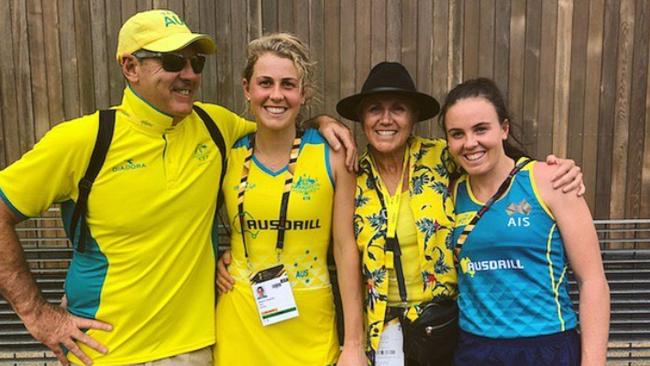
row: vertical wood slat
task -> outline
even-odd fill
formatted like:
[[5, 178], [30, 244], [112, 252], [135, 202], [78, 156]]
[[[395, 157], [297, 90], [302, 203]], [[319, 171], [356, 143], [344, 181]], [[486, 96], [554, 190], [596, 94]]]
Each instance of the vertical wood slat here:
[[15, 86], [17, 93], [18, 126], [20, 147], [20, 153], [27, 151], [34, 143], [34, 126], [33, 103], [31, 89], [31, 78], [29, 60], [29, 47], [28, 30], [26, 18], [26, 5], [24, 1], [16, 0], [12, 2], [12, 29], [11, 33], [14, 41], [14, 59], [16, 82]]
[[494, 58], [494, 80], [504, 94], [505, 95], [509, 95], [508, 86], [508, 76], [509, 60], [508, 55], [510, 51], [509, 47], [510, 37], [510, 0], [497, 0], [495, 7], [495, 35]]
[[232, 31], [230, 35], [231, 49], [232, 57], [231, 72], [233, 76], [231, 90], [234, 102], [233, 106], [235, 113], [240, 113], [246, 109], [245, 98], [244, 100], [241, 83], [241, 77], [246, 61], [246, 46], [248, 42], [246, 32], [246, 4], [240, 0], [231, 0], [231, 27]]
[[278, 12], [277, 10], [278, 6], [278, 2], [283, 0], [263, 0], [262, 3], [262, 10], [263, 14], [262, 23], [262, 28], [263, 34], [266, 34], [278, 31]]
[[[433, 2], [433, 33], [434, 37], [433, 51], [432, 84], [431, 94], [442, 104], [445, 97], [448, 91], [447, 82], [449, 78], [449, 63], [451, 58], [449, 54], [449, 40], [448, 29], [449, 8], [448, 4], [441, 2]], [[429, 130], [429, 134], [433, 136], [442, 136], [442, 131], [438, 126], [436, 118], [431, 123]]]
[[51, 126], [64, 120], [63, 99], [63, 95], [61, 75], [61, 65], [60, 44], [58, 31], [59, 25], [58, 9], [55, 1], [46, 1], [42, 2], [43, 10], [44, 41], [45, 51], [45, 58], [48, 62], [45, 62], [47, 78], [47, 99], [49, 114], [47, 118]]
[[339, 0], [326, 0], [323, 8], [324, 12], [323, 16], [324, 20], [323, 29], [324, 37], [325, 60], [324, 64], [326, 68], [324, 76], [325, 106], [324, 111], [331, 115], [336, 115], [336, 111], [334, 107], [340, 96], [340, 74], [337, 65], [340, 59], [340, 21], [340, 7], [341, 5]]
[[[372, 4], [371, 0], [360, 0], [355, 2], [355, 37], [354, 39], [356, 51], [356, 56], [354, 61], [355, 67], [355, 83], [354, 92], [360, 91], [365, 80], [372, 66], [371, 49], [371, 31], [372, 27], [371, 22], [367, 14], [370, 14]], [[354, 134], [358, 145], [365, 148], [367, 141], [362, 131], [362, 127], [360, 123], [353, 123]]]
[[570, 88], [568, 98], [569, 102], [568, 120], [563, 122], [568, 125], [568, 130], [567, 141], [571, 141], [567, 146], [567, 156], [574, 159], [579, 165], [583, 165], [582, 159], [583, 143], [583, 135], [588, 132], [584, 130], [585, 95], [587, 51], [587, 42], [589, 18], [589, 6], [588, 1], [582, 0], [574, 1], [573, 10], [573, 28], [571, 32], [571, 71], [569, 76], [570, 80], [569, 82]]
[[604, 18], [604, 0], [593, 0], [589, 2], [589, 22], [587, 48], [586, 75], [584, 106], [585, 110], [584, 115], [584, 139], [581, 164], [584, 173], [583, 177], [585, 182], [585, 186], [588, 187], [585, 197], [589, 205], [592, 209], [596, 207], [596, 192], [597, 188], [596, 177], [597, 174], [596, 167], [598, 148], [599, 125], [598, 120], [600, 97], [600, 73], [602, 65], [602, 54]]
[[[400, 40], [401, 44], [401, 63], [409, 70], [416, 70], [417, 54], [418, 54], [417, 43], [418, 36], [417, 29], [418, 22], [412, 20], [417, 18], [418, 7], [417, 6], [418, 0], [402, 0], [401, 5], [401, 36]], [[436, 21], [434, 18], [434, 25]]]
[[[107, 17], [105, 0], [90, 0], [90, 16], [92, 27], [91, 35], [92, 43], [92, 52], [94, 87], [94, 103], [98, 109], [105, 109], [110, 106], [109, 71], [109, 60], [107, 46]], [[90, 75], [81, 75], [86, 79]]]
[[324, 21], [324, 0], [311, 0], [310, 5], [309, 29], [308, 33], [311, 53], [312, 58], [320, 62], [320, 67], [316, 68], [316, 85], [317, 89], [320, 93], [321, 103], [311, 106], [317, 110], [324, 111], [325, 109], [325, 97], [327, 93], [325, 86], [325, 71], [329, 66], [325, 57], [325, 49], [324, 45], [325, 39], [323, 19]]
[[483, 0], [479, 2], [479, 20], [478, 27], [479, 31], [478, 42], [478, 60], [477, 76], [494, 78], [494, 59], [495, 37], [495, 0]]
[[[402, 28], [401, 3], [401, 0], [387, 1], [386, 8], [386, 60], [400, 62], [401, 60], [401, 40], [402, 36], [401, 32]], [[428, 35], [422, 35], [426, 37]]]
[[648, 49], [650, 25], [648, 18], [650, 9], [647, 1], [641, 0], [636, 0], [636, 5], [634, 11], [634, 31], [633, 56], [631, 72], [631, 84], [630, 111], [628, 120], [628, 136], [623, 143], [627, 146], [627, 170], [624, 174], [626, 178], [624, 217], [639, 217], [641, 201], [641, 185], [643, 161], [642, 148], [644, 141], [645, 117], [645, 100], [647, 89], [648, 61]]
[[[198, 0], [184, 0], [183, 5], [183, 12], [184, 14], [182, 18], [191, 30], [195, 32], [200, 32], [201, 30], [200, 26], [201, 24], [199, 2]], [[206, 100], [203, 93], [204, 83], [201, 83], [201, 87], [199, 89], [196, 94], [196, 98], [200, 100]]]
[[453, 0], [449, 2], [449, 29], [448, 44], [449, 42], [448, 52], [450, 59], [448, 65], [448, 75], [449, 75], [447, 87], [449, 89], [463, 81], [463, 67], [462, 40], [463, 36], [462, 32], [463, 28], [463, 8], [461, 0]]
[[26, 2], [27, 6], [27, 17], [29, 53], [29, 70], [31, 82], [32, 100], [32, 106], [34, 122], [34, 130], [35, 138], [38, 139], [49, 129], [49, 116], [46, 68], [45, 63], [40, 60], [45, 60], [45, 52], [43, 28], [43, 12], [41, 0], [31, 0]]
[[109, 94], [110, 96], [109, 105], [112, 106], [119, 104], [122, 98], [122, 93], [125, 86], [124, 79], [119, 65], [116, 59], [116, 53], [118, 41], [118, 34], [122, 24], [121, 15], [121, 3], [117, 1], [108, 1], [106, 4], [106, 24], [107, 34], [106, 41], [108, 64], [109, 86]]
[[523, 121], [524, 70], [524, 62], [526, 19], [526, 0], [513, 0], [511, 4], [510, 37], [510, 48], [509, 71], [508, 78], [509, 82], [508, 89], [508, 96], [511, 113], [515, 120]]
[[[650, 132], [650, 65], [648, 65], [646, 84], [645, 118], [644, 148], [641, 178], [641, 204], [639, 217], [650, 217], [650, 157]], [[650, 53], [647, 57], [650, 63]], [[648, 234], [644, 237], [650, 237]]]
[[370, 15], [371, 13], [371, 30], [370, 34], [371, 44], [371, 67], [381, 62], [386, 60], [386, 0], [371, 0]]
[[[202, 88], [202, 100], [207, 102], [218, 103], [217, 92], [217, 63], [214, 55], [208, 55], [202, 75], [201, 90]], [[216, 6], [214, 2], [207, 2], [203, 1], [199, 3], [199, 28], [201, 33], [213, 35], [216, 34], [215, 21], [215, 16]], [[217, 48], [217, 52], [219, 52], [219, 48]]]
[[70, 119], [81, 115], [80, 111], [78, 77], [78, 60], [76, 52], [76, 37], [74, 29], [75, 18], [74, 15], [73, 2], [65, 0], [59, 0], [58, 5], [59, 5], [60, 25], [59, 34], [61, 45], [61, 59], [66, 61], [62, 62], [63, 102], [65, 119]]
[[526, 3], [525, 52], [524, 56], [523, 83], [524, 88], [523, 103], [523, 108], [521, 118], [521, 125], [523, 129], [522, 136], [528, 152], [532, 153], [534, 157], [539, 157], [539, 151], [537, 150], [540, 126], [538, 117], [539, 109], [539, 99], [535, 94], [537, 93], [525, 92], [531, 90], [539, 90], [540, 74], [540, 53], [542, 33], [541, 28], [542, 6], [543, 0], [533, 0]]
[[[18, 104], [17, 100], [19, 91], [13, 92], [8, 92], [16, 87], [14, 59], [14, 47], [12, 37], [0, 37], [0, 46], [4, 53], [5, 57], [0, 57], [0, 102], [3, 128], [1, 132], [3, 139], [0, 161], [4, 163], [3, 167], [11, 163], [19, 158], [21, 154], [19, 141], [20, 141], [18, 124], [19, 120], [18, 115]], [[0, 31], [5, 35], [11, 34], [12, 30], [11, 2], [0, 2]]]
[[248, 41], [258, 37], [262, 36], [262, 17], [261, 4], [259, 0], [248, 0], [248, 6], [247, 10], [248, 14], [248, 23], [247, 37]]
[[293, 33], [295, 30], [295, 26], [294, 7], [295, 5], [293, 1], [278, 1], [278, 31], [285, 32]]
[[606, 0], [605, 4], [604, 23], [603, 49], [609, 51], [603, 53], [600, 94], [599, 126], [597, 162], [596, 197], [594, 218], [608, 218], [610, 214], [610, 195], [612, 164], [612, 155], [614, 120], [615, 111], [613, 102], [616, 95], [616, 64], [617, 60], [619, 23], [619, 2], [615, 0]]
[[475, 1], [465, 1], [464, 6], [464, 24], [463, 31], [464, 35], [463, 44], [463, 72], [465, 80], [475, 78], [479, 75], [479, 46], [481, 29], [480, 28], [481, 19], [480, 12], [480, 8], [481, 2]]
[[615, 218], [623, 218], [625, 210], [625, 197], [627, 162], [627, 148], [626, 144], [629, 134], [630, 97], [631, 91], [631, 70], [633, 58], [634, 30], [634, 0], [622, 0], [620, 8], [620, 15], [618, 47], [618, 56], [616, 78], [616, 93], [614, 127], [612, 155], [612, 175], [610, 217]]
[[[295, 28], [294, 33], [304, 42], [309, 46], [309, 22], [310, 6], [309, 2], [300, 0], [295, 0], [294, 9], [295, 24]], [[319, 62], [321, 60], [316, 60], [312, 56], [312, 60]], [[318, 65], [319, 68], [322, 65]]]
[[77, 21], [75, 21], [76, 47], [76, 53], [78, 58], [79, 98], [78, 102], [80, 103], [82, 115], [92, 113], [95, 109], [95, 85], [93, 76], [93, 71], [92, 44], [90, 35], [92, 31], [91, 27], [91, 23], [86, 20], [90, 19], [90, 5], [87, 1], [81, 0], [74, 0], [74, 16]]
[[[340, 82], [340, 87], [339, 94], [342, 98], [348, 96], [356, 92], [355, 83], [356, 76], [355, 61], [356, 54], [354, 45], [355, 31], [355, 19], [356, 15], [355, 8], [351, 7], [350, 9], [341, 9], [340, 16], [340, 36], [339, 40], [340, 56], [339, 68]], [[355, 127], [350, 122], [344, 121], [350, 127]]]
[[598, 148], [598, 112], [600, 109], [600, 71], [602, 64], [603, 27], [604, 25], [605, 0], [595, 0], [589, 2], [589, 25], [587, 45], [587, 61], [585, 71], [587, 76], [585, 86], [584, 139], [581, 164], [584, 174], [585, 186], [588, 187], [585, 197], [590, 208], [596, 207], [596, 164]]
[[571, 35], [573, 6], [570, 0], [559, 0], [558, 5], [558, 38], [565, 40], [562, 42], [558, 42], [556, 47], [555, 92], [553, 115], [554, 116], [553, 127], [553, 151], [560, 156], [566, 156], [567, 144], [568, 99], [571, 64]]
[[[418, 27], [418, 31], [417, 48], [419, 52], [417, 60], [416, 70], [409, 70], [412, 76], [415, 80], [416, 85], [419, 91], [426, 93], [431, 93], [432, 89], [432, 68], [433, 57], [432, 53], [433, 41], [433, 25], [431, 21], [433, 18], [433, 6], [431, 2], [425, 1], [418, 2], [418, 15], [417, 19]], [[415, 124], [414, 132], [419, 135], [430, 135], [431, 123], [428, 121]]]
[[216, 5], [215, 21], [216, 27], [215, 41], [217, 45], [216, 59], [217, 65], [217, 96], [219, 103], [232, 109], [234, 104], [233, 94], [230, 91], [232, 87], [234, 76], [229, 68], [232, 62], [230, 32], [231, 34], [230, 20], [231, 12], [230, 1], [218, 1]]
[[537, 126], [536, 149], [531, 152], [538, 158], [542, 159], [546, 153], [553, 151], [553, 132], [554, 116], [553, 112], [555, 103], [554, 96], [556, 79], [550, 75], [554, 75], [556, 67], [556, 41], [562, 37], [558, 32], [557, 26], [558, 14], [558, 4], [557, 0], [547, 0], [542, 2], [541, 15], [543, 20], [541, 24], [541, 31], [539, 63], [538, 95]]

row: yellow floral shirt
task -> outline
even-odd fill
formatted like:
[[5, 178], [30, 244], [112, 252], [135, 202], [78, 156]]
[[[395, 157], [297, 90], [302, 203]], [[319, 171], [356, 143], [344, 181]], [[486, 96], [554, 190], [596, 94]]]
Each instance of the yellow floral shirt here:
[[[425, 298], [455, 298], [457, 293], [457, 276], [453, 261], [451, 234], [454, 224], [454, 207], [448, 190], [450, 162], [445, 140], [439, 139], [428, 139], [414, 136], [409, 139], [407, 148], [409, 176], [408, 194], [411, 200], [411, 207], [417, 228], [417, 241], [420, 260], [418, 264], [422, 275]], [[367, 351], [370, 364], [374, 364], [375, 355], [383, 328], [388, 296], [388, 269], [393, 267], [393, 254], [385, 251], [388, 222], [388, 213], [383, 209], [374, 185], [377, 185], [384, 198], [389, 196], [388, 191], [383, 185], [369, 153], [367, 151], [361, 158], [356, 190], [354, 224], [355, 233], [362, 255], [362, 269], [366, 285], [365, 308], [366, 306]], [[413, 265], [409, 262], [403, 265]]]

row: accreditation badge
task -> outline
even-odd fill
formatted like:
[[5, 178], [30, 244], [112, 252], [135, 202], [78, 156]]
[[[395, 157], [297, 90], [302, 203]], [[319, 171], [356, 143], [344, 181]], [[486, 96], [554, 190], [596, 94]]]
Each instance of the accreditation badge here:
[[254, 298], [256, 302], [259, 315], [263, 326], [269, 325], [293, 318], [299, 315], [285, 266], [281, 264], [276, 266], [259, 271], [253, 274], [250, 280]]
[[378, 349], [375, 358], [375, 366], [404, 366], [403, 339], [402, 327], [398, 318], [394, 318], [384, 324], [383, 331], [381, 335]]

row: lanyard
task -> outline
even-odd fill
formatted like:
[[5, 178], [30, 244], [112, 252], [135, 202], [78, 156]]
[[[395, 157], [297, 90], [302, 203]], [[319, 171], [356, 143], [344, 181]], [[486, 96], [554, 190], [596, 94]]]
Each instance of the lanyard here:
[[[409, 168], [409, 149], [407, 145], [404, 154], [402, 166], [402, 171], [395, 193], [387, 198], [388, 204], [386, 204], [384, 195], [380, 191], [378, 185], [379, 177], [375, 177], [371, 166], [370, 171], [370, 175], [375, 183], [374, 186], [379, 198], [382, 207], [386, 213], [387, 223], [387, 237], [396, 237], [397, 235], [396, 229], [401, 201], [401, 196], [403, 192], [404, 176]], [[388, 190], [386, 187], [386, 191], [388, 194]]]
[[[302, 135], [302, 131], [296, 130], [296, 136], [293, 143], [287, 170], [285, 174], [285, 180], [281, 202], [278, 230], [276, 245], [276, 250], [279, 258], [284, 246], [284, 240], [286, 228], [287, 214], [289, 197], [293, 180], [295, 167], [300, 149]], [[254, 151], [255, 141], [254, 133], [249, 139], [248, 152], [244, 160], [244, 164], [238, 192], [238, 213], [242, 237], [244, 252], [247, 262], [250, 265], [248, 249], [246, 243], [246, 239], [244, 227], [244, 198], [248, 181], [248, 177], [250, 170], [250, 166]]]
[[463, 231], [459, 236], [454, 250], [454, 260], [456, 264], [458, 264], [460, 252], [468, 236], [473, 230], [480, 219], [495, 201], [499, 199], [505, 192], [508, 188], [514, 176], [523, 168], [533, 160], [529, 158], [524, 158], [513, 168], [507, 177], [502, 183], [495, 193], [477, 212], [469, 223], [465, 227]]
[[400, 298], [403, 302], [407, 302], [407, 295], [403, 269], [401, 262], [401, 251], [396, 230], [402, 191], [404, 176], [408, 167], [408, 148], [406, 148], [402, 172], [398, 186], [394, 195], [390, 199], [391, 210], [389, 211], [386, 205], [383, 194], [378, 186], [378, 179], [375, 177], [371, 167], [368, 172], [374, 183], [374, 187], [381, 205], [382, 211], [386, 212], [387, 220], [387, 225], [386, 242], [383, 250], [388, 253], [393, 260], [393, 265], [397, 279]]

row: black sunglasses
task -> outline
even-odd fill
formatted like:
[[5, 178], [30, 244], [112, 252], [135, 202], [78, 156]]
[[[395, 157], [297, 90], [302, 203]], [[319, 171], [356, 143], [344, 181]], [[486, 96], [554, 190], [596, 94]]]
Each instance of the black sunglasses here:
[[143, 50], [139, 50], [132, 55], [139, 60], [149, 58], [157, 58], [161, 60], [162, 67], [165, 71], [172, 72], [180, 72], [184, 67], [189, 59], [193, 72], [197, 74], [201, 73], [204, 67], [206, 58], [202, 55], [196, 55], [192, 57], [186, 57], [178, 53], [168, 52], [170, 53], [154, 52]]

